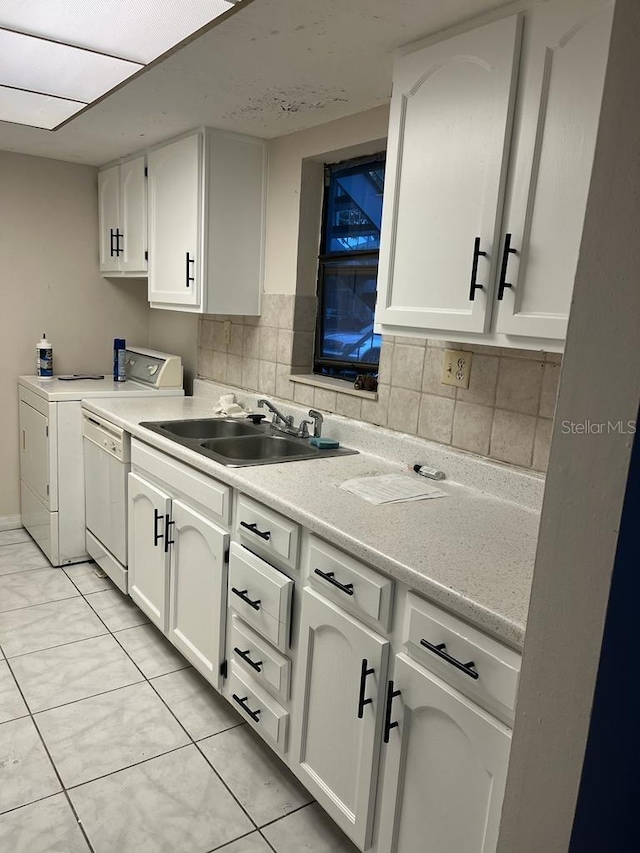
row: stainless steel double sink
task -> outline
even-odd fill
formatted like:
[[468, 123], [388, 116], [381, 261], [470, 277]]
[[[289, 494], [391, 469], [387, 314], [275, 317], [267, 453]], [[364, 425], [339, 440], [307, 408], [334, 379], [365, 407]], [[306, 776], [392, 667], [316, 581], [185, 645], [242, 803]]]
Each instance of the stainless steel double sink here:
[[269, 424], [256, 424], [244, 419], [212, 418], [202, 419], [144, 422], [139, 425], [229, 467], [242, 467], [356, 454], [358, 452], [347, 448], [320, 449], [310, 444], [309, 439], [277, 434]]

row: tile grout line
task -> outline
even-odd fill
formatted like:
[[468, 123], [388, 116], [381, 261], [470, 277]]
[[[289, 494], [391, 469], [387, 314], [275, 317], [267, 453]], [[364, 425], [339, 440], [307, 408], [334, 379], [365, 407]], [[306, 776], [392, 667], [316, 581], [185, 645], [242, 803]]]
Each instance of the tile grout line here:
[[[18, 607], [0, 611], [0, 615], [4, 613], [11, 613], [27, 609], [31, 607], [36, 607], [58, 603], [58, 602], [71, 600], [82, 596], [81, 592], [77, 594], [60, 598], [42, 602], [36, 602]], [[13, 573], [16, 574], [28, 574], [26, 573]]]

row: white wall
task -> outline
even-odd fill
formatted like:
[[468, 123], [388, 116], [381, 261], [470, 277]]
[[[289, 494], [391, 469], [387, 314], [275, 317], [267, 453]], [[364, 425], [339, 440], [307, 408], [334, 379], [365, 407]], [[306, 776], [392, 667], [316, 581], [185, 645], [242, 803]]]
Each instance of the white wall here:
[[[292, 294], [296, 292], [298, 265], [298, 247], [303, 159], [313, 158], [323, 162], [325, 154], [341, 150], [345, 158], [363, 152], [362, 145], [375, 140], [384, 140], [387, 135], [389, 115], [388, 105], [271, 140], [269, 150], [265, 292]], [[317, 270], [317, 235], [316, 246], [309, 256], [312, 260], [311, 289], [305, 281], [298, 290], [298, 294], [309, 295], [314, 293]], [[315, 196], [318, 207], [315, 234], [319, 234], [321, 195], [319, 191]], [[314, 170], [318, 190], [322, 185], [322, 170]], [[305, 241], [309, 239], [310, 228], [304, 236]], [[315, 176], [311, 173], [306, 173], [307, 180]], [[357, 146], [358, 151], [348, 151]], [[310, 204], [307, 197], [304, 204]]]
[[146, 282], [140, 280], [116, 282], [104, 280], [98, 272], [97, 173], [96, 168], [6, 152], [0, 154], [0, 517], [19, 514], [17, 375], [35, 372], [35, 345], [44, 330], [53, 344], [56, 372], [107, 372], [111, 370], [113, 337], [124, 337], [130, 343], [148, 346], [149, 312], [146, 296]]

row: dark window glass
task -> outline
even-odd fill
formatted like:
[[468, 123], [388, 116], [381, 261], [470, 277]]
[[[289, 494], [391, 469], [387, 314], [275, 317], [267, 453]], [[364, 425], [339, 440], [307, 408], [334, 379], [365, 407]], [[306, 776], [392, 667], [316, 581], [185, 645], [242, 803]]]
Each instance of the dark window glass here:
[[323, 225], [319, 271], [319, 308], [314, 368], [316, 372], [352, 380], [359, 373], [377, 373], [382, 337], [373, 331], [380, 238], [384, 176], [384, 154], [370, 158], [338, 164], [326, 168]]

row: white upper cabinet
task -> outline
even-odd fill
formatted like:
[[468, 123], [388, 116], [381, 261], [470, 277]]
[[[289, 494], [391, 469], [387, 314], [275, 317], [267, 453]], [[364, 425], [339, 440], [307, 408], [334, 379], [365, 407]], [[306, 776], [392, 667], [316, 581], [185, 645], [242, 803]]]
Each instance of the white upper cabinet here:
[[504, 334], [560, 339], [565, 337], [584, 218], [598, 126], [614, 4], [608, 0], [572, 0], [538, 5], [526, 15], [510, 171], [505, 208], [501, 269], [498, 280], [496, 330]]
[[378, 286], [377, 322], [384, 324], [415, 328], [484, 332], [497, 259], [494, 248], [500, 225], [500, 194], [505, 175], [520, 31], [520, 18], [512, 16], [400, 58], [395, 66], [389, 132]]
[[205, 129], [152, 150], [148, 155], [149, 185], [149, 300], [152, 307], [200, 313], [258, 314], [264, 271], [264, 247], [266, 184], [266, 143], [262, 140], [240, 135]]
[[111, 277], [145, 277], [147, 273], [147, 201], [146, 156], [140, 156], [132, 160], [100, 171], [98, 177], [100, 271]]
[[505, 346], [559, 349], [564, 340], [578, 258], [598, 125], [612, 20], [613, 0], [559, 0], [536, 5], [522, 14], [484, 26], [402, 57], [395, 65], [380, 258], [377, 324], [387, 332], [429, 330], [435, 338], [456, 335], [457, 340]]

